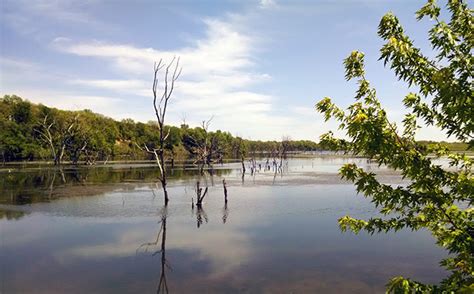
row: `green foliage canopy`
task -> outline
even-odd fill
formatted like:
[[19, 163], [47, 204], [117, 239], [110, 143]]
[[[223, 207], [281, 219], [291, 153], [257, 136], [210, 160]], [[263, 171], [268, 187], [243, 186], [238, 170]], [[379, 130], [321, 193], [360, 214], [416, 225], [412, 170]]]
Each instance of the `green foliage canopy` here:
[[[64, 159], [73, 163], [81, 161], [92, 164], [96, 161], [115, 160], [134, 160], [153, 159], [151, 155], [136, 147], [145, 144], [151, 148], [157, 147], [159, 143], [159, 128], [156, 122], [141, 123], [128, 119], [117, 121], [89, 110], [73, 111], [66, 111], [35, 104], [14, 95], [6, 95], [0, 98], [0, 160], [4, 161], [37, 160], [54, 160], [51, 149], [42, 139], [39, 131], [44, 130], [44, 122], [46, 117], [46, 126], [52, 124], [51, 131], [56, 154], [60, 153], [65, 141]], [[195, 156], [194, 151], [196, 143], [201, 144], [207, 139], [213, 159], [231, 158], [238, 159], [252, 152], [271, 152], [276, 149], [279, 143], [275, 141], [252, 141], [233, 136], [229, 133], [218, 130], [214, 132], [207, 132], [201, 127], [191, 128], [185, 124], [180, 127], [172, 126], [165, 126], [171, 132], [165, 143], [164, 148], [168, 158], [177, 158], [184, 159]], [[292, 141], [290, 150], [295, 151], [308, 151], [317, 150], [319, 146], [313, 141]], [[64, 134], [73, 121], [75, 130], [65, 138]]]
[[[357, 233], [362, 230], [372, 233], [409, 228], [413, 230], [426, 229], [435, 237], [437, 244], [447, 249], [450, 254], [441, 263], [451, 274], [437, 285], [428, 285], [402, 277], [393, 278], [388, 285], [388, 292], [402, 293], [425, 292], [453, 293], [459, 291], [474, 293], [474, 181], [471, 170], [473, 160], [464, 154], [449, 152], [445, 146], [420, 144], [415, 141], [415, 135], [421, 121], [428, 125], [434, 125], [444, 131], [448, 137], [453, 137], [473, 148], [474, 116], [473, 89], [473, 12], [465, 2], [457, 0], [448, 1], [447, 8], [451, 16], [449, 23], [440, 19], [440, 7], [431, 0], [416, 13], [418, 20], [428, 17], [436, 21], [429, 33], [429, 39], [437, 55], [433, 60], [422, 54], [405, 33], [396, 16], [390, 13], [386, 14], [380, 22], [378, 34], [386, 42], [381, 49], [380, 59], [394, 71], [397, 77], [419, 91], [410, 93], [403, 99], [408, 111], [403, 122], [403, 130], [398, 132], [397, 125], [387, 120], [387, 115], [365, 75], [363, 52], [353, 51], [344, 62], [347, 80], [357, 79], [358, 87], [354, 103], [345, 110], [338, 107], [327, 97], [321, 100], [316, 107], [327, 119], [333, 118], [340, 122], [340, 128], [345, 131], [348, 139], [336, 139], [331, 132], [321, 136], [321, 143], [334, 149], [367, 156], [380, 164], [401, 172], [402, 176], [409, 180], [409, 184], [396, 187], [378, 182], [376, 175], [352, 164], [345, 165], [340, 171], [343, 178], [355, 183], [358, 192], [370, 198], [382, 216], [363, 220], [345, 216], [338, 220], [343, 231], [349, 229]], [[451, 168], [445, 168], [433, 162], [431, 155], [447, 157]]]

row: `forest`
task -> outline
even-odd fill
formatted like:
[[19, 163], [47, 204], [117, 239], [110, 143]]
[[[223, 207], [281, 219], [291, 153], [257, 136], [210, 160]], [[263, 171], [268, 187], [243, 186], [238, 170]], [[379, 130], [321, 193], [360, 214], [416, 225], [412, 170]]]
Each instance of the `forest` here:
[[[128, 119], [118, 121], [93, 112], [89, 110], [69, 111], [53, 108], [40, 104], [35, 104], [15, 95], [6, 95], [0, 99], [0, 153], [2, 162], [21, 161], [53, 161], [56, 165], [63, 162], [93, 164], [98, 161], [110, 161], [151, 160], [155, 157], [144, 149], [144, 145], [152, 149], [159, 141], [159, 132], [158, 123], [151, 121], [146, 123], [138, 122]], [[283, 144], [288, 152], [310, 151], [319, 150], [319, 145], [312, 141], [283, 139], [284, 143], [276, 141], [255, 141], [242, 138], [221, 130], [213, 131], [208, 130], [211, 121], [204, 121], [202, 125], [194, 128], [184, 123], [180, 127], [172, 126], [165, 126], [169, 134], [165, 146], [165, 152], [170, 161], [181, 160], [199, 157], [201, 149], [206, 149], [207, 162], [220, 162], [226, 159], [240, 159], [250, 154], [275, 153], [280, 152]]]
[[[274, 15], [266, 21], [292, 19], [305, 26], [289, 32], [290, 25], [265, 24], [281, 38], [292, 36], [287, 42], [306, 50], [312, 34], [317, 43], [314, 60], [287, 46], [283, 60], [297, 65], [298, 72], [307, 63], [312, 66], [298, 76], [310, 77], [313, 87], [287, 96], [286, 91], [296, 89], [298, 84], [289, 78], [281, 88], [267, 88], [283, 98], [322, 95], [312, 108], [293, 112], [304, 119], [307, 111], [317, 113], [322, 120], [299, 124], [312, 128], [305, 133], [310, 139], [324, 131], [317, 141], [293, 139], [286, 135], [296, 125], [274, 115], [269, 124], [283, 123], [280, 140], [262, 141], [233, 135], [206, 116], [197, 125], [171, 125], [166, 112], [186, 109], [175, 98], [175, 85], [182, 71], [186, 72], [177, 96], [204, 97], [207, 111], [223, 116], [236, 111], [234, 102], [250, 104], [257, 113], [268, 106], [273, 96], [242, 91], [256, 80], [274, 77], [254, 74], [253, 58], [247, 59], [245, 47], [229, 55], [239, 45], [251, 46], [249, 33], [244, 37], [220, 19], [206, 22], [214, 26], [208, 33], [209, 42], [196, 37], [196, 48], [114, 46], [112, 41], [68, 47], [74, 40], [60, 36], [46, 46], [76, 54], [95, 71], [93, 57], [103, 62], [117, 59], [114, 70], [137, 74], [140, 62], [154, 70], [149, 105], [135, 118], [155, 114], [152, 121], [117, 120], [89, 110], [65, 110], [34, 103], [13, 94], [0, 97], [0, 223], [1, 233], [0, 260], [2, 293], [197, 293], [384, 293], [474, 293], [474, 123], [473, 82], [474, 11], [466, 1], [448, 0], [444, 10], [433, 0], [429, 0], [410, 17], [407, 8], [412, 2], [376, 4], [388, 8], [376, 28], [378, 43], [366, 43], [367, 30], [376, 23], [366, 21], [375, 16], [380, 8], [363, 3], [316, 6], [312, 14], [308, 3], [301, 9], [278, 0], [262, 0], [258, 9], [274, 9]], [[120, 75], [116, 73], [103, 80], [82, 79], [71, 84], [97, 85], [127, 94], [145, 89], [138, 79], [110, 80]], [[352, 40], [363, 50], [350, 51], [342, 63], [347, 87], [355, 90], [348, 106], [343, 83], [324, 78], [335, 73], [336, 51]], [[399, 82], [384, 79], [376, 67], [373, 47], [381, 44], [378, 60]], [[425, 45], [408, 19], [430, 22]], [[169, 41], [169, 36], [182, 35], [184, 31], [171, 31], [164, 39], [158, 23], [146, 22], [154, 27], [152, 38]], [[277, 45], [254, 59], [260, 63], [274, 63]], [[121, 29], [141, 23], [152, 5], [147, 5], [135, 20], [121, 23]], [[256, 128], [265, 123], [247, 115], [239, 128]], [[219, 100], [234, 100], [222, 113], [208, 106]], [[115, 9], [93, 9], [128, 13], [122, 19], [130, 19], [135, 4]], [[388, 100], [397, 95], [403, 104], [403, 118]], [[281, 106], [306, 105], [306, 101], [280, 99]], [[428, 141], [437, 134], [425, 128], [436, 128], [447, 142]], [[226, 12], [234, 21], [254, 18]], [[195, 77], [203, 73], [213, 80], [206, 84]], [[310, 22], [329, 15], [323, 26]], [[10, 63], [17, 67], [31, 68], [12, 59]], [[211, 96], [200, 90], [220, 88]], [[241, 65], [249, 66], [248, 75], [242, 75]], [[63, 13], [60, 18], [70, 18], [79, 14]], [[268, 14], [252, 10], [261, 19]], [[269, 135], [264, 128], [257, 139]], [[324, 127], [323, 120], [337, 125]], [[12, 88], [11, 92], [26, 93], [21, 89]], [[70, 67], [76, 69], [76, 60], [71, 60]], [[180, 18], [172, 14], [173, 25]], [[16, 37], [6, 44], [18, 44]], [[302, 39], [293, 38], [303, 31]], [[286, 7], [292, 14], [282, 14]]]

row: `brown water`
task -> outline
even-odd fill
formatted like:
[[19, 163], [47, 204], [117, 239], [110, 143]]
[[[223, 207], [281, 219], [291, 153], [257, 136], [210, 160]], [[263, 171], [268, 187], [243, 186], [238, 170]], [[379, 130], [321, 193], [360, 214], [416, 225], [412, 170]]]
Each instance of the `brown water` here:
[[[446, 275], [437, 263], [447, 254], [435, 245], [432, 237], [426, 232], [405, 231], [376, 235], [341, 233], [336, 219], [347, 214], [365, 219], [376, 214], [372, 204], [361, 195], [356, 195], [353, 185], [339, 180], [338, 169], [343, 163], [352, 161], [377, 172], [385, 183], [403, 184], [397, 174], [385, 169], [380, 169], [363, 159], [312, 158], [290, 160], [282, 175], [275, 176], [272, 171], [259, 172], [242, 180], [238, 164], [219, 165], [214, 176], [199, 177], [195, 170], [176, 168], [170, 178], [169, 192], [170, 202], [167, 209], [163, 208], [162, 192], [156, 182], [157, 168], [149, 165], [119, 165], [82, 169], [67, 168], [61, 171], [50, 169], [13, 170], [0, 172], [0, 267], [1, 293], [155, 293], [236, 293], [381, 293], [390, 277], [402, 275], [424, 282], [437, 282]], [[195, 197], [194, 185], [197, 179], [210, 190], [201, 209], [191, 207], [191, 197]], [[222, 176], [228, 183], [229, 203], [225, 205], [223, 199]]]

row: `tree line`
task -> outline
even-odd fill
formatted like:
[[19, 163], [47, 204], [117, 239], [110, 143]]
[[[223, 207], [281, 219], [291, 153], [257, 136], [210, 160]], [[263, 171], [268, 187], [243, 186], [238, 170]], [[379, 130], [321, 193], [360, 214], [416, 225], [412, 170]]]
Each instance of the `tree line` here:
[[[126, 119], [118, 121], [89, 110], [73, 111], [62, 110], [39, 104], [32, 103], [15, 95], [5, 95], [0, 100], [0, 158], [1, 162], [22, 161], [52, 161], [58, 165], [64, 162], [69, 162], [75, 164], [93, 164], [98, 161], [119, 160], [150, 160], [155, 159], [153, 155], [146, 151], [143, 147], [151, 149], [158, 147], [160, 132], [158, 123], [154, 121], [144, 123]], [[213, 131], [207, 130], [211, 121], [205, 121], [198, 127], [191, 127], [184, 123], [179, 126], [165, 126], [168, 136], [164, 147], [166, 158], [174, 164], [174, 160], [194, 159], [209, 163], [221, 162], [225, 159], [240, 159], [247, 156], [253, 156], [264, 153], [278, 153], [282, 143], [277, 141], [255, 141], [242, 138], [221, 130]], [[319, 149], [319, 145], [315, 142], [307, 140], [286, 140], [287, 151], [313, 151]], [[207, 158], [199, 159], [204, 153]]]

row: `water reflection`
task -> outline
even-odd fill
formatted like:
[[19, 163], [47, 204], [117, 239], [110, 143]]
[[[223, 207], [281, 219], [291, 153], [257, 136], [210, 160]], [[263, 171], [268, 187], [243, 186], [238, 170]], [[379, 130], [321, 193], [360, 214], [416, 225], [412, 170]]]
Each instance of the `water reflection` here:
[[160, 255], [161, 264], [160, 277], [157, 289], [157, 293], [169, 293], [169, 290], [166, 275], [167, 270], [172, 270], [166, 257], [166, 247], [167, 225], [167, 219], [168, 215], [167, 206], [164, 206], [161, 210], [161, 219], [159, 223], [160, 224], [160, 228], [157, 234], [155, 242], [144, 243], [137, 249], [137, 253], [144, 249], [147, 253], [152, 246], [152, 250], [153, 249], [159, 246], [160, 249], [156, 250], [152, 253], [152, 256]]
[[27, 213], [23, 211], [12, 210], [8, 209], [4, 209], [0, 208], [0, 219], [13, 220], [17, 220], [27, 215]]
[[[151, 165], [131, 165], [127, 167], [121, 166], [101, 166], [89, 168], [73, 167], [20, 170], [9, 172], [0, 172], [0, 204], [10, 204], [21, 205], [40, 202], [46, 202], [66, 196], [85, 196], [102, 194], [116, 190], [120, 186], [125, 187], [126, 184], [147, 183], [151, 183], [154, 188], [160, 171], [155, 166]], [[196, 175], [196, 171], [192, 169], [174, 169], [173, 174], [169, 176], [169, 181], [174, 181], [178, 180], [184, 181], [193, 179]], [[212, 174], [210, 180], [213, 186], [213, 176], [223, 176], [231, 173], [232, 169], [215, 169]]]
[[[205, 211], [202, 206], [196, 206], [196, 218], [197, 228], [200, 228], [203, 223], [204, 220], [207, 224], [209, 221], [208, 217]], [[193, 210], [194, 212], [194, 209]]]
[[222, 210], [222, 221], [224, 225], [227, 221], [229, 214], [228, 206], [227, 201], [226, 201], [224, 205], [224, 208]]
[[[74, 173], [68, 169], [64, 170], [65, 185], [62, 181], [60, 171], [30, 171], [44, 177], [35, 189], [33, 180], [27, 179], [22, 189], [5, 183], [21, 182], [20, 178], [6, 180], [7, 174], [0, 174], [2, 189], [0, 209], [0, 268], [7, 269], [0, 273], [0, 282], [5, 293], [146, 293], [154, 291], [161, 293], [236, 293], [246, 292], [269, 293], [279, 292], [310, 293], [380, 293], [389, 278], [401, 274], [426, 282], [436, 282], [445, 275], [438, 265], [438, 261], [447, 254], [436, 247], [429, 234], [404, 231], [394, 234], [372, 236], [343, 234], [338, 230], [337, 217], [347, 214], [364, 219], [375, 214], [372, 205], [363, 197], [357, 196], [352, 185], [341, 182], [335, 172], [345, 160], [310, 160], [290, 160], [283, 178], [277, 176], [273, 186], [274, 171], [258, 167], [255, 182], [249, 181], [242, 185], [239, 163], [225, 171], [215, 170], [213, 188], [211, 179], [199, 176], [196, 171], [170, 181], [170, 202], [167, 209], [162, 209], [160, 196], [152, 168], [141, 171], [119, 168], [119, 175], [101, 175], [105, 178], [122, 178], [122, 182], [100, 183], [93, 170]], [[29, 205], [8, 199], [11, 191], [30, 191], [31, 195], [49, 189], [52, 178], [54, 186], [50, 202], [30, 200]], [[198, 180], [205, 185], [209, 184], [209, 193], [200, 210], [196, 207], [189, 210], [191, 196], [196, 197], [195, 185]], [[227, 205], [223, 194], [222, 175], [225, 175], [229, 196]], [[66, 188], [72, 197], [58, 197]]]
[[157, 293], [168, 293], [168, 287], [166, 277], [166, 270], [171, 268], [166, 258], [166, 224], [167, 220], [166, 215], [161, 219], [162, 234], [161, 232], [162, 237], [161, 246], [161, 270], [160, 279], [159, 281]]

